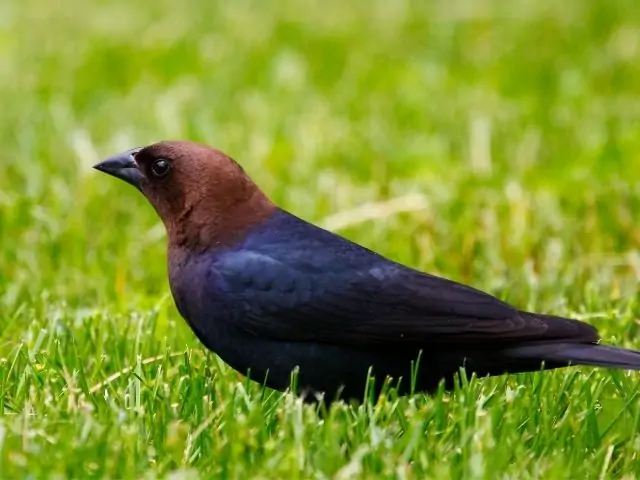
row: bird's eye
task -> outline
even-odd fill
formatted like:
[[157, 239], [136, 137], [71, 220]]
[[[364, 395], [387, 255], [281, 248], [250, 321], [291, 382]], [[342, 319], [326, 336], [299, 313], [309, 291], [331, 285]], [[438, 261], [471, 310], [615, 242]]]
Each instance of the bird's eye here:
[[163, 177], [167, 175], [171, 169], [171, 163], [167, 159], [161, 158], [156, 160], [155, 160], [151, 166], [151, 170], [154, 176], [159, 177]]

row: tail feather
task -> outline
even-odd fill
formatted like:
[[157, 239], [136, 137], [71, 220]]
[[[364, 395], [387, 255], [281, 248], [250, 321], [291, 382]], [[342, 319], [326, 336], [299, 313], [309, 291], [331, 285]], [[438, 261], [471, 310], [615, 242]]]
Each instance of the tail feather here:
[[503, 353], [513, 358], [524, 359], [537, 359], [541, 361], [570, 365], [587, 365], [632, 370], [640, 370], [640, 351], [629, 350], [612, 346], [593, 344], [567, 343], [542, 343], [536, 344], [523, 345], [509, 349]]

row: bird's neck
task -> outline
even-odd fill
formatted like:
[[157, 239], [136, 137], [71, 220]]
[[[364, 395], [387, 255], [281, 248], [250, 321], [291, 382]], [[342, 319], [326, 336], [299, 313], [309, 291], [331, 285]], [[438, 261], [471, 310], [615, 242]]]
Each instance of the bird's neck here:
[[211, 202], [199, 201], [186, 205], [181, 215], [171, 222], [165, 224], [167, 230], [169, 245], [173, 250], [187, 252], [195, 254], [232, 246], [243, 239], [249, 231], [272, 217], [277, 208], [262, 192], [256, 189], [249, 197], [236, 202]]

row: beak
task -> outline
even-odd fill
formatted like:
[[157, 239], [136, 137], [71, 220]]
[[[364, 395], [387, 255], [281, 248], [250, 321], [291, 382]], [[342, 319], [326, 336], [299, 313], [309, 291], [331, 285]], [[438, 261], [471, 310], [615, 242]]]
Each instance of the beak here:
[[93, 166], [97, 170], [120, 179], [141, 190], [141, 182], [144, 177], [137, 164], [134, 159], [135, 154], [139, 152], [142, 148], [136, 148], [109, 158]]

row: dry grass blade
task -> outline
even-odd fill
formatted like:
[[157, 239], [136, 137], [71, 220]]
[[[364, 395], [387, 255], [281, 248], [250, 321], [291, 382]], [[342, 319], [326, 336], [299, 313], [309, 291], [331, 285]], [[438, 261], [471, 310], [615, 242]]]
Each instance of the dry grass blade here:
[[418, 193], [412, 193], [400, 197], [396, 197], [386, 201], [380, 202], [368, 203], [352, 209], [336, 213], [327, 217], [320, 222], [320, 225], [329, 230], [341, 230], [364, 222], [383, 219], [402, 213], [424, 210], [429, 206], [428, 199], [425, 195]]

